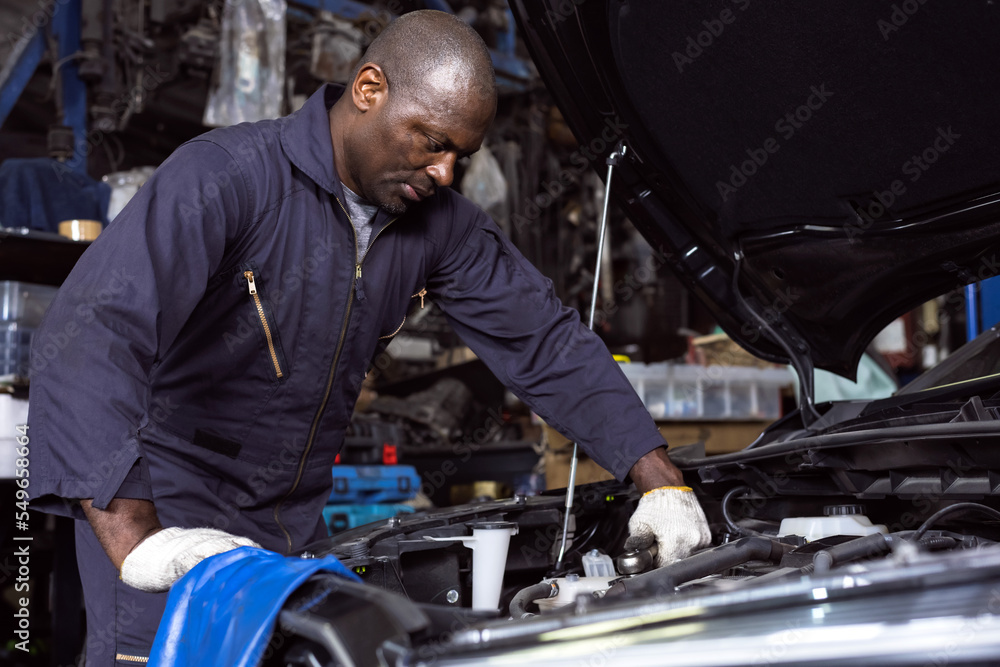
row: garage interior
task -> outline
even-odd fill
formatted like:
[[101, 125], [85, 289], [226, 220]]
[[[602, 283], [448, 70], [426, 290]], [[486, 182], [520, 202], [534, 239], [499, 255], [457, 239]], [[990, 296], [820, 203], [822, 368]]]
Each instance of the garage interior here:
[[[32, 365], [45, 358], [59, 364], [59, 340], [35, 341], [34, 362], [28, 352], [47, 307], [82, 254], [177, 147], [213, 128], [289, 115], [327, 82], [347, 83], [372, 40], [396, 17], [421, 8], [448, 11], [475, 29], [489, 47], [497, 79], [497, 113], [479, 151], [456, 162], [453, 188], [487, 212], [524, 257], [551, 281], [555, 294], [598, 334], [638, 394], [670, 448], [694, 444], [708, 458], [740, 452], [799, 405], [795, 368], [751, 354], [724, 332], [710, 310], [670, 268], [669, 251], [651, 245], [614, 196], [607, 202], [608, 157], [627, 143], [627, 131], [610, 123], [605, 134], [578, 139], [543, 79], [506, 0], [245, 0], [241, 2], [174, 0], [18, 0], [0, 5], [0, 390], [0, 506], [5, 507], [0, 546], [0, 663], [18, 667], [83, 665], [86, 625], [71, 518], [30, 512], [31, 575], [18, 578], [18, 555], [24, 544], [17, 522], [19, 426], [27, 420]], [[332, 473], [333, 488], [322, 515], [331, 537], [363, 526], [419, 519], [431, 510], [563, 494], [568, 484], [586, 485], [614, 479], [509, 390], [459, 337], [433, 298], [420, 297], [384, 352], [372, 359]], [[856, 383], [819, 369], [815, 374], [815, 402], [886, 398], [1000, 320], [1000, 285], [991, 277], [940, 295], [896, 317], [868, 346]], [[469, 591], [450, 582], [474, 588], [456, 545], [436, 570], [412, 555], [410, 566], [427, 578], [407, 591], [411, 598], [469, 604]], [[30, 596], [30, 652], [17, 647], [19, 597]], [[253, 95], [239, 90], [239, 76], [257, 76]], [[673, 48], [651, 43], [643, 46], [668, 58]], [[576, 535], [581, 544], [600, 534]], [[541, 551], [559, 550], [557, 539]]]

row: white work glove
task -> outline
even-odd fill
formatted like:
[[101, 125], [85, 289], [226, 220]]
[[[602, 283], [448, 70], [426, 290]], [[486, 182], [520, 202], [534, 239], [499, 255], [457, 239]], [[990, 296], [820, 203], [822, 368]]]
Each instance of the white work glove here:
[[688, 556], [696, 550], [708, 546], [711, 542], [711, 535], [705, 515], [690, 487], [673, 487], [667, 486], [654, 489], [643, 495], [629, 522], [630, 543], [655, 541], [657, 545], [656, 567], [661, 567]]
[[219, 530], [207, 528], [189, 528], [171, 527], [160, 530], [141, 541], [125, 558], [121, 567], [120, 578], [128, 585], [147, 592], [161, 592], [169, 590], [173, 584], [203, 559], [244, 546], [260, 547], [257, 543], [247, 538], [235, 536]]

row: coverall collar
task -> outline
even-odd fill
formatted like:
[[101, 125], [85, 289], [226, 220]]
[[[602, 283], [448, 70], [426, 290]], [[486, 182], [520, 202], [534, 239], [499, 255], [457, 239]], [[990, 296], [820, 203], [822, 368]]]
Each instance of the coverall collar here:
[[344, 91], [344, 86], [333, 84], [325, 84], [310, 97], [301, 108], [287, 117], [281, 129], [281, 143], [291, 162], [323, 189], [343, 200], [342, 185], [335, 168], [331, 134], [329, 127], [329, 110]]
[[[323, 189], [344, 202], [343, 185], [336, 171], [329, 122], [329, 111], [345, 91], [344, 85], [327, 83], [317, 90], [300, 109], [286, 117], [281, 129], [281, 143], [291, 162]], [[395, 217], [380, 208], [374, 221], [374, 232], [375, 236]]]

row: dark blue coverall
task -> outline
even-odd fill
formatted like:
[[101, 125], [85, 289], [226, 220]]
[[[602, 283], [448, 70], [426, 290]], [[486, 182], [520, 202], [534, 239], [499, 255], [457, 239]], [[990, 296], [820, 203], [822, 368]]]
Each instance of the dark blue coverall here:
[[603, 345], [555, 295], [551, 283], [529, 264], [481, 209], [447, 187], [396, 218], [380, 210], [368, 253], [359, 264], [354, 231], [343, 205], [343, 189], [335, 171], [328, 113], [343, 88], [326, 85], [289, 117], [213, 130], [183, 145], [167, 160], [78, 262], [47, 314], [33, 346], [30, 407], [31, 489], [34, 508], [77, 518], [77, 549], [87, 608], [89, 665], [111, 665], [115, 654], [146, 656], [167, 595], [142, 593], [122, 584], [75, 501], [87, 497], [101, 510], [115, 497], [153, 500], [163, 526], [213, 527], [255, 539], [265, 548], [286, 554], [326, 535], [320, 512], [332, 488], [331, 472], [365, 374], [422, 289], [440, 306], [460, 336], [507, 386], [551, 425], [578, 442], [595, 461], [622, 480], [639, 457], [664, 443], [646, 410]]

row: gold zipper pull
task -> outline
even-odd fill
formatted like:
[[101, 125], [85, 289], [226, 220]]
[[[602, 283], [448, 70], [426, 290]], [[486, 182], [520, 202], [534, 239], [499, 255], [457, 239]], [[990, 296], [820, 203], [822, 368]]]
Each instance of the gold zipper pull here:
[[250, 295], [256, 295], [257, 293], [255, 282], [254, 274], [252, 270], [248, 270], [243, 273], [248, 282]]
[[424, 298], [427, 293], [426, 287], [424, 287], [417, 294], [413, 295], [420, 298], [420, 308], [423, 309], [424, 307]]
[[356, 265], [356, 279], [360, 279], [362, 275], [362, 271], [361, 264], [359, 263], [357, 264]]

